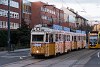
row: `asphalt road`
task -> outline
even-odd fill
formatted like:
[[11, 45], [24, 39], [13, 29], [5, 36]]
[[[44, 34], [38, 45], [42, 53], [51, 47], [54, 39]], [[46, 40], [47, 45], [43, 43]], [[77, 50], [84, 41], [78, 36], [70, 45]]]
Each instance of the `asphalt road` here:
[[[0, 63], [2, 66], [3, 67], [100, 67], [100, 54], [99, 56], [100, 49], [81, 49], [83, 50], [68, 52], [70, 53], [59, 56], [51, 58], [45, 59], [44, 58], [36, 59], [35, 58], [30, 56], [29, 54], [29, 50], [27, 51], [22, 51], [16, 52], [9, 54], [3, 55], [2, 53], [2, 57], [0, 54]], [[7, 56], [9, 57], [6, 57]], [[23, 58], [20, 58], [21, 57]], [[16, 61], [18, 62], [15, 62]]]
[[0, 52], [0, 66], [6, 64], [14, 62], [23, 60], [28, 58], [29, 56], [29, 49], [24, 49], [26, 50], [23, 49], [21, 50], [16, 50], [13, 52], [8, 52], [10, 53], [6, 52], [8, 51]]
[[99, 49], [96, 53], [91, 56], [90, 57], [89, 61], [86, 63], [84, 67], [100, 67], [100, 51]]

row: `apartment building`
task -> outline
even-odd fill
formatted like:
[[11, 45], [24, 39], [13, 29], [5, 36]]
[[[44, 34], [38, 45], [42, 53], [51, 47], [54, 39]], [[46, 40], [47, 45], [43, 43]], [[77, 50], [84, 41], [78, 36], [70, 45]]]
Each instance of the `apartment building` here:
[[40, 1], [36, 2], [32, 2], [32, 8], [31, 6], [32, 12], [32, 22], [30, 26], [33, 27], [35, 27], [33, 26], [37, 24], [48, 25], [56, 24], [61, 25], [59, 24], [63, 23], [64, 19], [64, 14], [63, 10], [56, 8], [54, 5], [50, 5], [46, 3], [44, 3]]
[[100, 24], [94, 24], [93, 27], [93, 31], [100, 31]]
[[[19, 28], [21, 21], [21, 0], [10, 0], [10, 29], [15, 29]], [[7, 29], [8, 25], [7, 26], [8, 18], [8, 0], [0, 0], [0, 29]]]
[[79, 26], [83, 26], [88, 24], [88, 20], [81, 16], [77, 14], [76, 19], [76, 26], [78, 27]]
[[61, 8], [64, 12], [64, 22], [69, 24], [67, 25], [71, 28], [76, 28], [82, 25], [87, 25], [87, 22], [88, 20], [81, 16], [76, 12], [72, 9], [68, 7], [67, 8], [63, 7]]
[[63, 7], [61, 8], [64, 12], [64, 22], [68, 24], [68, 27], [72, 28], [76, 28], [76, 14], [73, 9], [66, 7], [68, 8]]

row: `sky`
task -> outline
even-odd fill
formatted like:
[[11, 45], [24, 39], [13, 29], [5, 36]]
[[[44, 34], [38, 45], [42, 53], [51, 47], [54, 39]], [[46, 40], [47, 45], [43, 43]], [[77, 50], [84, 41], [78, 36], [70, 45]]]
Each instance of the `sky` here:
[[41, 1], [46, 3], [54, 5], [58, 8], [64, 7], [68, 8], [67, 7], [74, 9], [74, 11], [77, 11], [79, 15], [80, 15], [89, 20], [90, 21], [100, 21], [100, 0], [28, 0], [32, 2], [39, 1]]

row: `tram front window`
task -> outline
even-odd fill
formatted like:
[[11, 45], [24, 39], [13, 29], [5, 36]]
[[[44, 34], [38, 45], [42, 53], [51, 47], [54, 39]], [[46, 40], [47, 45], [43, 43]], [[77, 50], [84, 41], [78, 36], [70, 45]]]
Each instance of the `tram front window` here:
[[92, 45], [96, 45], [97, 43], [97, 37], [99, 36], [90, 36], [90, 44]]
[[36, 41], [43, 42], [44, 40], [44, 35], [32, 35], [32, 41], [38, 42]]

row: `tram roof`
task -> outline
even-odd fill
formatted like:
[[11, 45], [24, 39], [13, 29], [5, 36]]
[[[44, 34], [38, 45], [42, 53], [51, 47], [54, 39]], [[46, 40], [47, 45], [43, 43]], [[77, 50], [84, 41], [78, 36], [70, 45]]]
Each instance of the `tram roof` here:
[[30, 32], [36, 32], [38, 31], [34, 31], [35, 28], [37, 27], [41, 29], [40, 32], [44, 31], [45, 32], [53, 32], [57, 33], [55, 32], [68, 33], [68, 32], [71, 33], [69, 32], [75, 33], [86, 34], [86, 32], [81, 30], [74, 30], [74, 32], [71, 31], [71, 28], [65, 27], [61, 27], [63, 26], [53, 24], [53, 27], [52, 28], [44, 27], [40, 24], [38, 25], [37, 25], [34, 27], [33, 31]]

